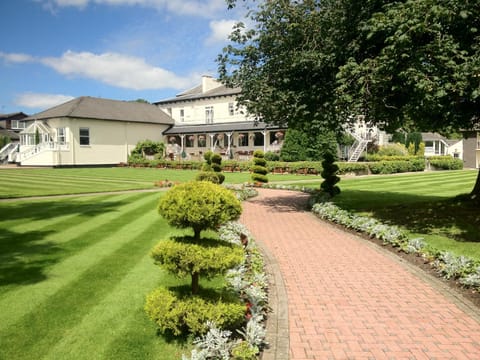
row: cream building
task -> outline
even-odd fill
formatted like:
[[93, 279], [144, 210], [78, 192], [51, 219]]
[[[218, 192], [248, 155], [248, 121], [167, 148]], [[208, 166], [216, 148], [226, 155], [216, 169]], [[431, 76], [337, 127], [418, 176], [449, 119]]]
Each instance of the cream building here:
[[209, 76], [203, 76], [201, 84], [179, 94], [173, 98], [160, 101], [154, 104], [174, 119], [175, 125], [164, 132], [164, 140], [167, 144], [167, 155], [173, 158], [199, 159], [205, 151], [210, 150], [220, 153], [226, 158], [248, 159], [254, 150], [273, 151], [279, 151], [285, 134], [285, 129], [259, 122], [247, 117], [242, 109], [238, 107], [236, 96], [241, 93], [239, 88], [227, 88], [215, 79]]
[[172, 118], [168, 116], [156, 106], [143, 103], [111, 100], [89, 97], [80, 97], [70, 101], [26, 118], [27, 126], [20, 134], [20, 143], [15, 161], [21, 165], [34, 166], [76, 166], [113, 165], [128, 161], [128, 156], [138, 142], [148, 139], [154, 141], [163, 141], [163, 132], [174, 123]]

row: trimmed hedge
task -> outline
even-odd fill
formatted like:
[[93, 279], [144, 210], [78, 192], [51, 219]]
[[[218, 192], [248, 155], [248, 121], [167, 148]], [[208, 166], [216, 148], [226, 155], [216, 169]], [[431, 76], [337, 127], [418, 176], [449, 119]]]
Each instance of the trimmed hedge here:
[[437, 169], [446, 170], [459, 170], [463, 169], [463, 161], [460, 159], [454, 158], [450, 156], [433, 156], [435, 157], [430, 157], [426, 160], [430, 163], [430, 165]]
[[229, 303], [222, 301], [209, 301], [200, 297], [196, 296], [181, 298], [177, 296], [174, 292], [164, 288], [160, 288], [155, 290], [147, 296], [145, 307], [146, 314], [156, 323], [160, 332], [167, 335], [172, 334], [176, 336], [189, 334], [198, 335], [206, 333], [208, 330], [207, 321], [213, 322], [217, 325], [224, 329], [235, 329], [241, 327], [245, 318], [245, 305], [241, 303]]
[[373, 163], [368, 164], [370, 170], [372, 174], [390, 174], [397, 173], [410, 172], [425, 171], [425, 162], [423, 158], [419, 158], [421, 159], [416, 159], [400, 161], [381, 161]]

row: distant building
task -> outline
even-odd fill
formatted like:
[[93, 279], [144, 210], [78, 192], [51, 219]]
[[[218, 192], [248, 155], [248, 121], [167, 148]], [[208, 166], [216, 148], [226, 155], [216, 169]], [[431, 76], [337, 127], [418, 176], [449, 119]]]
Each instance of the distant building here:
[[25, 129], [20, 132], [20, 144], [15, 162], [21, 165], [40, 166], [75, 166], [114, 165], [122, 162], [126, 162], [130, 153], [139, 141], [149, 139], [153, 141], [163, 141], [162, 133], [174, 123], [172, 118], [168, 116], [154, 105], [137, 102], [120, 101], [88, 97], [80, 97], [26, 118], [27, 124]]
[[464, 167], [469, 168], [480, 168], [480, 131], [476, 130], [469, 131], [464, 131], [463, 152]]
[[205, 151], [210, 150], [221, 154], [226, 158], [248, 159], [252, 154], [254, 150], [273, 151], [279, 151], [283, 142], [285, 128], [266, 124], [262, 122], [256, 122], [245, 115], [245, 110], [238, 106], [236, 98], [242, 91], [238, 88], [228, 88], [209, 76], [202, 76], [202, 83], [195, 87], [185, 91], [172, 98], [159, 101], [154, 103], [175, 121], [175, 125], [164, 132], [165, 137], [164, 141], [167, 145], [167, 154], [173, 158], [199, 159]]
[[425, 157], [438, 156], [450, 155], [455, 158], [463, 159], [463, 140], [450, 140], [437, 133], [425, 132], [421, 133], [422, 139], [425, 145]]

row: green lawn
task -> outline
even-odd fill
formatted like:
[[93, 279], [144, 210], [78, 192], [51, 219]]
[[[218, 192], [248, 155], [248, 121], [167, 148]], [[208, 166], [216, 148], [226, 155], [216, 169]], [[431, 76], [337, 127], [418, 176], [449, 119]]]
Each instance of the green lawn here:
[[[154, 182], [164, 180], [183, 182], [194, 179], [199, 172], [195, 170], [181, 170], [146, 168], [86, 168], [64, 169], [43, 169], [21, 168], [19, 169], [0, 169], [0, 178], [2, 182], [0, 189], [0, 198], [13, 198], [33, 196], [88, 193], [93, 192], [118, 191], [136, 189], [145, 189], [154, 188]], [[249, 172], [241, 173], [226, 173], [225, 183], [242, 183], [250, 181], [250, 176]], [[274, 181], [289, 181], [301, 179], [319, 179], [315, 176], [269, 174], [269, 180]]]
[[157, 213], [156, 208], [160, 193], [130, 193], [37, 201], [22, 200], [0, 204], [0, 340], [0, 359], [142, 359], [179, 359], [186, 345], [168, 341], [156, 335], [155, 326], [146, 316], [143, 309], [146, 294], [162, 283], [173, 285], [176, 281], [165, 274], [154, 264], [148, 253], [156, 243], [173, 232]]
[[[334, 202], [339, 206], [353, 212], [374, 217], [386, 223], [400, 226], [409, 231], [412, 237], [422, 237], [435, 248], [469, 256], [480, 261], [480, 213], [479, 208], [454, 200], [455, 195], [469, 193], [473, 187], [478, 172], [471, 170], [448, 171], [382, 176], [374, 176], [342, 179], [339, 185], [342, 191], [340, 195], [334, 198]], [[318, 183], [313, 183], [309, 186], [319, 187]]]

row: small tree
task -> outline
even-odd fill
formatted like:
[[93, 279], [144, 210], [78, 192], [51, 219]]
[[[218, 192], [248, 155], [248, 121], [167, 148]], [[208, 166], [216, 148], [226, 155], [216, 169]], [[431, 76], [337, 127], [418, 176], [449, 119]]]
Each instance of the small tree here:
[[240, 246], [226, 243], [220, 240], [208, 239], [202, 239], [200, 243], [195, 239], [191, 237], [179, 237], [161, 241], [152, 251], [151, 255], [157, 264], [169, 272], [181, 278], [191, 275], [191, 290], [192, 294], [197, 294], [199, 290], [199, 282], [200, 276], [212, 277], [216, 275], [226, 273], [224, 272], [240, 264], [244, 258], [243, 250]]
[[201, 274], [210, 275], [223, 272], [241, 262], [243, 258], [243, 252], [240, 247], [236, 247], [213, 240], [200, 239], [201, 230], [215, 229], [220, 225], [229, 221], [238, 219], [241, 213], [241, 203], [232, 192], [218, 185], [208, 181], [193, 181], [172, 187], [159, 201], [158, 210], [171, 226], [182, 228], [193, 228], [194, 236], [161, 241], [151, 254], [157, 263], [171, 272], [179, 276], [191, 275], [192, 283], [192, 293], [197, 294], [199, 287], [199, 278]]
[[192, 228], [194, 232], [194, 238], [199, 241], [201, 230], [214, 229], [225, 222], [238, 219], [241, 213], [241, 203], [232, 192], [216, 184], [206, 181], [194, 181], [175, 186], [170, 190], [159, 200], [158, 211], [167, 221], [172, 226], [180, 228]]
[[321, 189], [327, 193], [332, 197], [340, 193], [340, 188], [336, 185], [341, 179], [336, 175], [338, 171], [339, 167], [335, 164], [335, 160], [334, 156], [330, 153], [325, 153], [324, 158], [322, 162], [323, 171], [322, 171], [321, 175], [324, 180], [321, 185]]
[[266, 161], [264, 158], [264, 152], [260, 150], [256, 150], [253, 154], [254, 158], [253, 159], [252, 173], [251, 177], [254, 182], [268, 183], [268, 179], [266, 175], [268, 171], [266, 167]]
[[221, 172], [221, 163], [222, 159], [220, 155], [216, 154], [211, 151], [207, 151], [204, 155], [205, 162], [202, 167], [202, 171], [197, 175], [196, 180], [199, 181], [210, 181], [217, 184], [223, 184], [225, 177]]

